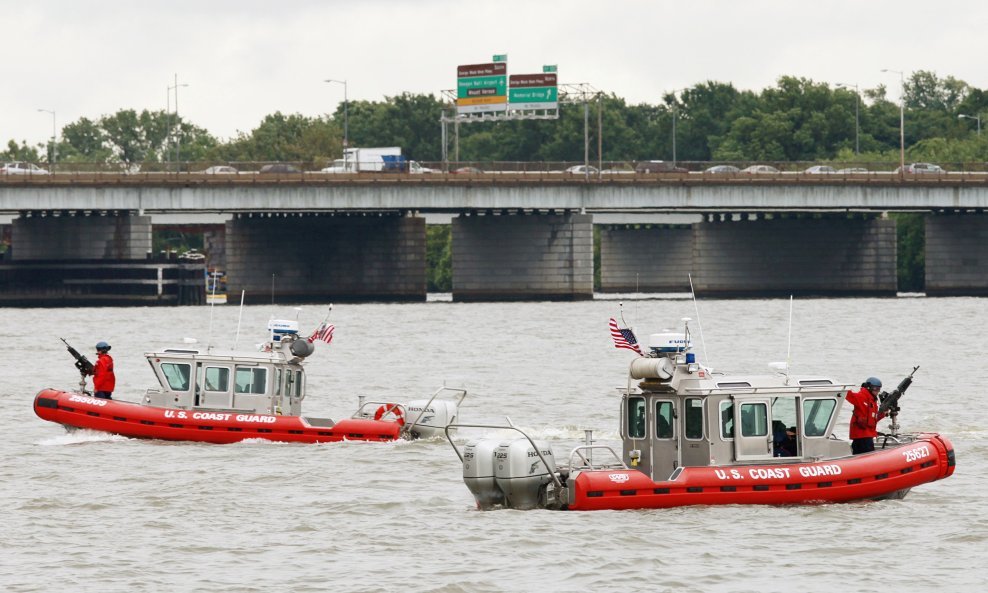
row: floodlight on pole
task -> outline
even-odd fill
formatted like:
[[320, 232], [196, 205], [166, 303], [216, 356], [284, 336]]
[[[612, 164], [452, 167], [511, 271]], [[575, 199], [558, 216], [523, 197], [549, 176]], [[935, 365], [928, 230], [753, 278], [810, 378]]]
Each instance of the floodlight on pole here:
[[56, 114], [55, 110], [39, 109], [36, 111], [47, 113], [52, 116], [52, 146], [49, 167], [52, 173], [54, 171], [57, 158], [57, 135]]
[[[181, 87], [186, 87], [190, 86], [186, 83], [179, 84], [177, 80], [177, 72], [174, 76], [174, 85], [168, 87], [169, 91], [174, 90], [175, 100], [175, 107], [174, 111], [175, 115], [175, 119], [180, 131], [181, 127], [179, 119], [178, 102], [178, 89]], [[180, 133], [174, 134], [176, 147], [175, 155], [176, 165], [176, 171], [180, 170]], [[169, 132], [173, 133], [172, 127], [169, 123]]]
[[348, 95], [347, 80], [325, 79], [324, 82], [329, 83], [343, 84], [344, 92], [344, 131], [343, 146], [344, 170], [348, 170], [347, 155], [347, 149], [349, 148], [348, 137]]
[[900, 108], [900, 174], [904, 174], [905, 170], [904, 163], [904, 110], [905, 92], [904, 73], [901, 71], [887, 69], [880, 70], [885, 73], [892, 73], [899, 74], [901, 87]]
[[980, 136], [981, 126], [980, 124], [981, 120], [980, 115], [975, 116], [960, 114], [958, 116], [959, 119], [972, 119], [976, 120], [977, 124], [977, 135]]
[[859, 123], [859, 113], [860, 101], [859, 84], [839, 83], [835, 85], [839, 88], [849, 88], [853, 87], [855, 90], [856, 99], [855, 108], [855, 155], [860, 154], [859, 135], [860, 126]]

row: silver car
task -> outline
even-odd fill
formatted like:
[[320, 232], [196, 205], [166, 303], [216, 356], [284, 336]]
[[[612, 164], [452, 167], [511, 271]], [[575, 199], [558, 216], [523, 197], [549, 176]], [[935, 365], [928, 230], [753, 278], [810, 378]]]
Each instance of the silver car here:
[[19, 161], [14, 161], [0, 166], [0, 174], [13, 175], [45, 175], [49, 174], [49, 171], [30, 163]]

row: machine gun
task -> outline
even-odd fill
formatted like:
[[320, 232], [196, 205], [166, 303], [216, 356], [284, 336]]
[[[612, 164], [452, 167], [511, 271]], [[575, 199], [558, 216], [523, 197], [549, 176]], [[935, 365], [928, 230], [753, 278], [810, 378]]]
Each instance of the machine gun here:
[[914, 373], [920, 368], [918, 364], [913, 369], [911, 373], [902, 380], [896, 388], [891, 393], [885, 392], [880, 393], [879, 397], [880, 403], [879, 410], [879, 414], [883, 414], [887, 413], [891, 419], [890, 431], [893, 437], [898, 433], [899, 426], [897, 422], [898, 413], [900, 409], [898, 404], [901, 397], [912, 383]]
[[92, 375], [94, 371], [94, 365], [89, 361], [87, 357], [81, 354], [68, 343], [64, 338], [60, 338], [66, 346], [68, 351], [75, 359], [75, 366], [80, 372], [83, 378], [88, 375]]

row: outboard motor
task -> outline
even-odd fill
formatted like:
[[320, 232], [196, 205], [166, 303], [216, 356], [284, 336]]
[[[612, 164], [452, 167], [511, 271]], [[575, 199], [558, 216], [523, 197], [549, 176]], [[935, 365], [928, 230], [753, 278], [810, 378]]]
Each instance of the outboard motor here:
[[443, 435], [445, 427], [456, 421], [458, 409], [456, 401], [436, 398], [430, 404], [428, 400], [412, 400], [406, 406], [406, 427], [411, 427], [411, 436], [415, 438], [431, 438]]
[[503, 441], [494, 449], [494, 473], [496, 486], [504, 493], [506, 506], [523, 511], [540, 507], [540, 492], [547, 483], [553, 480], [553, 475], [556, 471], [556, 464], [552, 448], [543, 441], [534, 441], [542, 457], [533, 449], [530, 441], [524, 437], [509, 441]]
[[495, 482], [494, 461], [494, 451], [501, 442], [497, 439], [482, 439], [468, 443], [463, 449], [463, 480], [475, 497], [478, 507], [482, 510], [489, 510], [494, 507], [504, 504], [504, 495]]

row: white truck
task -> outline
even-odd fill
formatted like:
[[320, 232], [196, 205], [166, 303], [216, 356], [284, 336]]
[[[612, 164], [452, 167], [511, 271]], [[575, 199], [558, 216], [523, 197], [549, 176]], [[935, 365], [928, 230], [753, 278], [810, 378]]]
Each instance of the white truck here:
[[399, 173], [403, 172], [416, 174], [421, 173], [433, 173], [432, 169], [425, 168], [415, 161], [408, 161], [401, 153], [401, 147], [381, 147], [377, 148], [349, 148], [345, 150], [344, 158], [334, 160], [331, 165], [320, 171], [324, 173], [392, 172]]

